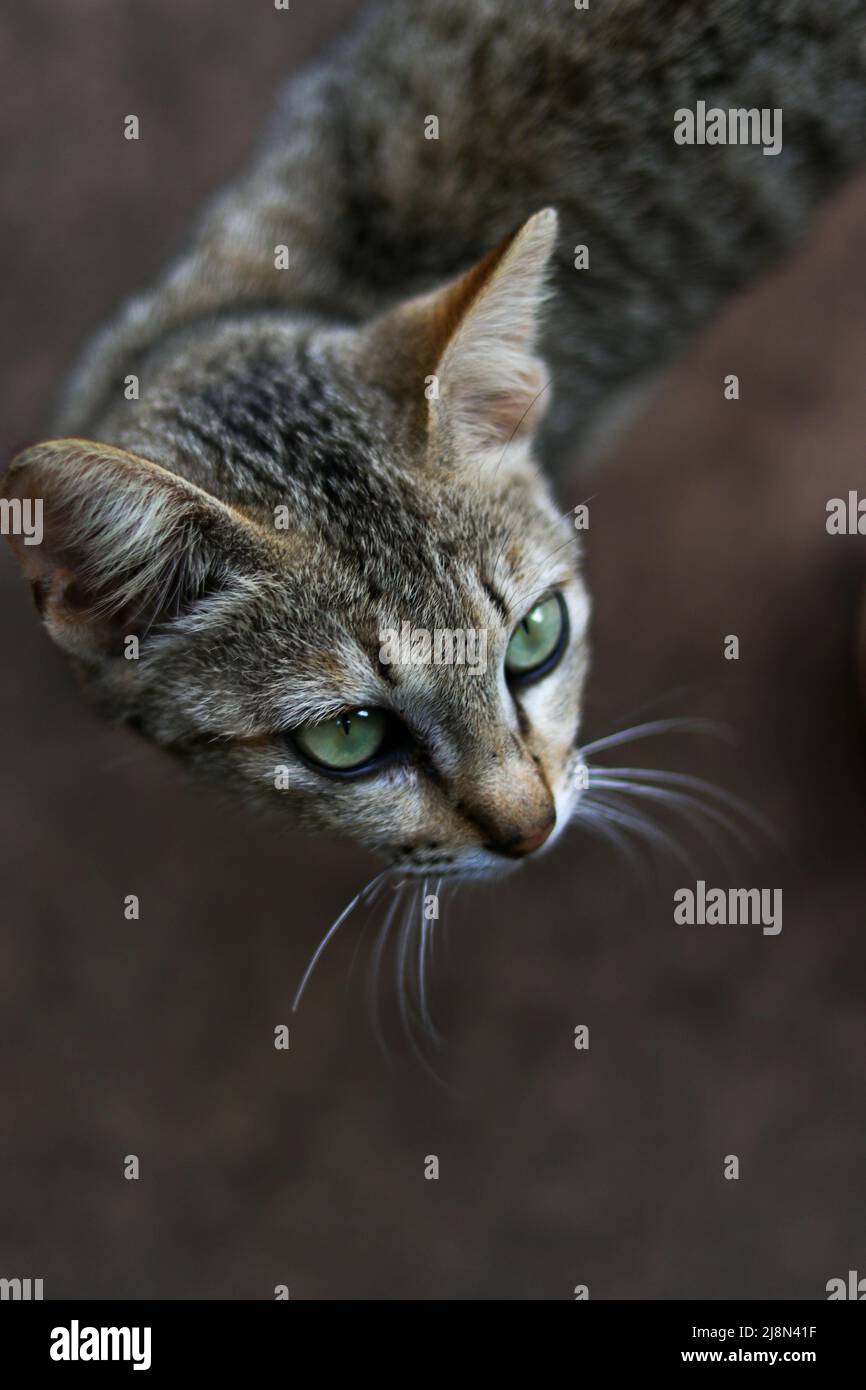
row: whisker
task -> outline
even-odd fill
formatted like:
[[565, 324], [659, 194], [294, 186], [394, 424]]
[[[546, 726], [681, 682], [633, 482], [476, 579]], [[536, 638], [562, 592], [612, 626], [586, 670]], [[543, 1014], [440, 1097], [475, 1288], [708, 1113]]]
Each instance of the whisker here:
[[417, 1018], [409, 988], [411, 981], [407, 967], [409, 947], [413, 928], [419, 919], [416, 917], [415, 910], [418, 904], [417, 891], [411, 899], [408, 910], [400, 930], [400, 940], [397, 958], [397, 983], [399, 1012], [405, 1035], [416, 1059], [428, 1076], [440, 1086], [447, 1090], [452, 1090], [434, 1069], [419, 1046], [415, 1034], [415, 1025]]
[[515, 425], [507, 441], [500, 457], [494, 469], [493, 476], [495, 476], [502, 462], [518, 431], [529, 413], [537, 402], [546, 391], [550, 389], [552, 381], [548, 380], [538, 393], [535, 395]]
[[358, 903], [364, 899], [370, 890], [391, 871], [386, 869], [376, 876], [360, 890], [338, 917], [322, 938], [308, 965], [294, 998], [292, 1006], [292, 1013], [296, 1012], [305, 989], [322, 954], [342, 923], [346, 920]]
[[379, 984], [383, 955], [392, 923], [403, 896], [406, 884], [404, 880], [395, 886], [393, 897], [379, 931], [370, 964], [368, 983], [368, 1006], [379, 1047], [389, 1064], [391, 1059], [382, 1031], [379, 1007]]
[[497, 553], [497, 555], [491, 570], [491, 578], [494, 583], [497, 582], [497, 573], [498, 567], [503, 557], [506, 546], [515, 538], [518, 533], [518, 529], [515, 523], [507, 527], [503, 541]]
[[671, 857], [685, 866], [690, 874], [696, 874], [695, 865], [687, 854], [668, 832], [653, 822], [633, 807], [624, 807], [602, 794], [595, 798], [594, 805], [600, 815], [612, 820], [615, 824], [631, 831], [637, 836], [642, 837], [656, 848], [664, 849]]
[[432, 1039], [438, 1042], [438, 1033], [432, 1020], [429, 1008], [427, 986], [427, 957], [429, 946], [429, 940], [432, 936], [432, 926], [426, 915], [426, 907], [428, 880], [424, 878], [420, 906], [421, 910], [418, 959], [418, 979], [419, 1005], [423, 1024]]
[[363, 925], [359, 933], [346, 979], [346, 991], [348, 991], [362, 945], [381, 891], [385, 881], [384, 877], [375, 887], [373, 891], [369, 896], [366, 904], [370, 909], [365, 917]]
[[752, 850], [752, 844], [742, 830], [724, 813], [693, 796], [659, 787], [652, 787], [601, 778], [594, 784], [603, 789], [609, 789], [621, 796], [631, 796], [655, 802], [674, 813], [680, 814], [692, 821], [703, 836], [729, 868], [726, 856], [717, 836], [710, 835], [701, 821], [701, 817], [724, 830], [745, 849]]
[[718, 808], [690, 793], [679, 791], [666, 786], [650, 785], [623, 779], [604, 776], [593, 778], [590, 772], [590, 786], [612, 791], [621, 795], [654, 800], [675, 810], [684, 812], [693, 811], [707, 816], [726, 829], [745, 846], [751, 843], [745, 838], [744, 831]]
[[778, 844], [781, 843], [778, 834], [769, 821], [745, 802], [725, 789], [705, 780], [689, 774], [657, 769], [622, 767], [611, 768], [596, 765], [588, 768], [591, 782], [595, 771], [600, 771], [604, 776], [625, 784], [630, 781], [682, 788], [714, 798], [747, 821], [756, 829]]
[[[539, 570], [562, 549], [573, 540], [580, 540], [575, 533], [562, 543], [536, 566], [531, 575], [531, 582], [524, 593], [509, 596], [509, 602], [516, 612], [533, 593], [532, 581]], [[492, 579], [496, 581], [496, 572], [505, 550], [506, 546], [516, 533], [516, 527], [509, 527], [497, 554], [492, 570]], [[570, 508], [557, 519], [557, 525], [572, 517], [576, 506], [585, 505], [594, 500], [597, 494], [593, 494], [581, 502]]]
[[580, 746], [580, 754], [583, 759], [589, 754], [646, 737], [676, 732], [709, 734], [731, 740], [731, 731], [727, 726], [716, 721], [698, 718], [672, 718], [639, 724]]
[[579, 538], [576, 531], [552, 551], [534, 567], [525, 583], [525, 587], [520, 593], [509, 595], [509, 600], [515, 612], [519, 611], [532, 598], [536, 596], [542, 584], [541, 580], [536, 578], [544, 567], [558, 554], [569, 545], [579, 544]]
[[446, 965], [450, 964], [451, 958], [451, 939], [449, 935], [451, 919], [451, 911], [460, 889], [461, 884], [459, 879], [452, 879], [445, 882], [444, 894], [442, 902], [443, 912], [439, 925], [439, 936]]
[[[429, 952], [428, 950], [430, 964], [432, 968], [434, 961], [434, 940], [435, 934], [434, 921], [438, 920], [438, 918], [429, 923]], [[438, 877], [436, 881], [434, 892], [438, 912], [441, 906], [442, 877]]]
[[412, 894], [398, 934], [398, 948], [395, 959], [397, 996], [400, 1015], [404, 1030], [414, 1050], [414, 1041], [409, 1014], [410, 997], [408, 993], [409, 983], [407, 973], [408, 952], [414, 918], [414, 909], [417, 903], [417, 888], [413, 888]]
[[575, 811], [574, 820], [581, 820], [588, 829], [613, 846], [626, 860], [645, 887], [649, 881], [645, 865], [636, 852], [627, 835], [604, 816], [595, 814], [596, 808], [589, 794], [583, 796]]

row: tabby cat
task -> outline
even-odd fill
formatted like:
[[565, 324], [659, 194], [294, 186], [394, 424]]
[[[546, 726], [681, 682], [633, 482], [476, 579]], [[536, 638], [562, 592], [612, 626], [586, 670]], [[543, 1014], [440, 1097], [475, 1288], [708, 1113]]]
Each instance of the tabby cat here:
[[[4, 481], [6, 500], [43, 500], [43, 543], [12, 539], [49, 633], [70, 656], [94, 704], [221, 783], [307, 825], [352, 835], [405, 874], [489, 874], [554, 842], [582, 797], [580, 731], [589, 610], [575, 522], [547, 480], [586, 454], [612, 404], [653, 378], [728, 296], [797, 243], [817, 205], [856, 168], [866, 141], [866, 7], [859, 0], [396, 0], [372, 8], [329, 60], [290, 83], [253, 167], [206, 209], [180, 258], [95, 338], [67, 385], [50, 438], [16, 457]], [[680, 139], [685, 117], [700, 111], [778, 113], [781, 141], [775, 152], [758, 140]], [[431, 634], [483, 634], [484, 661], [434, 660]], [[385, 659], [385, 635], [408, 631], [410, 659]]]

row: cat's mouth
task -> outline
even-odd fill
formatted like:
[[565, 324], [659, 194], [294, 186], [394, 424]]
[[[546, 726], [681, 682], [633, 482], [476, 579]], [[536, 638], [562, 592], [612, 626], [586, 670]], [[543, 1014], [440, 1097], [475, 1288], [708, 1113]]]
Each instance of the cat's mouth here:
[[488, 865], [457, 865], [448, 868], [406, 867], [393, 870], [392, 883], [394, 887], [409, 880], [430, 882], [438, 880], [459, 881], [464, 880], [501, 878], [516, 870], [521, 866], [519, 861], [503, 861], [499, 863], [492, 862]]
[[405, 863], [393, 865], [387, 873], [394, 884], [406, 880], [459, 880], [484, 879], [488, 880], [504, 878], [539, 859], [544, 850], [551, 846], [557, 836], [555, 832], [546, 838], [544, 843], [531, 851], [519, 856], [509, 856], [483, 849], [471, 850], [463, 857], [456, 858], [446, 863]]

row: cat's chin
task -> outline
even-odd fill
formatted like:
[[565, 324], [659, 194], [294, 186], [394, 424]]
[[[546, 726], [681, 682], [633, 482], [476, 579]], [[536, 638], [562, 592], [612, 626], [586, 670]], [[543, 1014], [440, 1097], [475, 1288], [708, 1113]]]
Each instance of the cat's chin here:
[[445, 881], [493, 880], [505, 878], [538, 860], [542, 851], [522, 859], [509, 859], [482, 851], [478, 856], [472, 855], [447, 867], [395, 865], [387, 872], [394, 881], [413, 879], [430, 883], [440, 880]]
[[447, 871], [437, 870], [405, 870], [393, 869], [391, 877], [395, 887], [400, 883], [411, 881], [421, 884], [426, 882], [432, 889], [437, 883], [490, 882], [505, 878], [523, 866], [518, 862], [501, 865], [456, 867]]

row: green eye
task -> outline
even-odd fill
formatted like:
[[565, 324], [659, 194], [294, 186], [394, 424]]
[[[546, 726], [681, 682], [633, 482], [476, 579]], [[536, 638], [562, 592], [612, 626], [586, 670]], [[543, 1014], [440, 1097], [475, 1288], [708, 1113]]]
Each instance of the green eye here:
[[541, 601], [519, 622], [510, 639], [505, 656], [505, 668], [507, 673], [516, 677], [527, 676], [550, 664], [563, 645], [566, 620], [564, 604], [558, 596], [554, 595]]
[[375, 709], [357, 709], [328, 720], [306, 725], [294, 732], [295, 742], [310, 760], [336, 771], [350, 771], [360, 767], [374, 757], [384, 743], [386, 731], [386, 718], [383, 711]]

